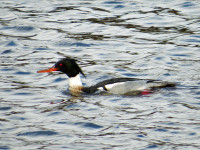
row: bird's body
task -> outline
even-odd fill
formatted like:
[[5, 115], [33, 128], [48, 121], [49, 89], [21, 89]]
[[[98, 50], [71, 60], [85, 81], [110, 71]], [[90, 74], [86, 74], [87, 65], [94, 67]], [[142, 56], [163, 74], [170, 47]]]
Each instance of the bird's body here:
[[163, 81], [157, 80], [153, 80], [130, 78], [116, 78], [110, 79], [100, 82], [95, 85], [88, 87], [84, 87], [81, 80], [80, 74], [84, 75], [85, 76], [80, 68], [74, 59], [72, 59], [64, 58], [59, 61], [52, 67], [46, 70], [42, 70], [37, 72], [39, 73], [56, 71], [60, 71], [66, 74], [69, 78], [69, 89], [72, 95], [78, 95], [76, 94], [86, 93], [91, 94], [100, 91], [102, 91], [113, 94], [120, 94], [120, 95], [140, 92], [146, 90], [151, 90], [157, 88], [170, 87], [174, 87], [175, 85], [174, 83]]
[[90, 87], [87, 87], [83, 88], [83, 92], [84, 91], [87, 93], [93, 93], [100, 90], [101, 91], [107, 91], [108, 93], [117, 94], [127, 94], [131, 92], [135, 92], [140, 91], [153, 89], [155, 88], [170, 87], [174, 86], [174, 84], [169, 82], [165, 82], [158, 80], [148, 80], [144, 79], [128, 78], [112, 78], [114, 79], [109, 79], [101, 82], [97, 84]]

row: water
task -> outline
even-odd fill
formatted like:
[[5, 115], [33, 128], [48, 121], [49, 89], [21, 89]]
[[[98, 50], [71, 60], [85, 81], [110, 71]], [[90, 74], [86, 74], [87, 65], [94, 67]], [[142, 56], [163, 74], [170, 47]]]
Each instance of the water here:
[[[0, 5], [0, 67], [0, 145], [0, 149], [87, 149], [134, 149], [145, 150], [152, 149], [163, 150], [174, 149], [178, 150], [189, 149], [195, 150], [200, 148], [200, 115], [200, 85], [199, 66], [200, 28], [199, 20], [200, 14], [200, 2], [196, 0], [188, 1], [184, 0], [168, 1], [163, 0], [153, 1], [146, 0], [140, 1], [136, 0], [112, 1], [105, 0], [99, 1], [68, 1], [58, 0], [28, 1], [20, 0], [16, 1], [8, 0], [1, 0]], [[37, 74], [36, 71], [50, 67], [58, 60], [66, 56], [77, 59], [87, 77], [83, 82], [88, 85], [113, 77], [129, 77], [159, 79], [178, 83], [177, 88], [173, 89], [166, 89], [150, 95], [132, 97], [115, 95], [85, 95], [81, 97], [72, 97], [67, 90], [68, 84], [66, 76], [58, 73], [46, 74]]]

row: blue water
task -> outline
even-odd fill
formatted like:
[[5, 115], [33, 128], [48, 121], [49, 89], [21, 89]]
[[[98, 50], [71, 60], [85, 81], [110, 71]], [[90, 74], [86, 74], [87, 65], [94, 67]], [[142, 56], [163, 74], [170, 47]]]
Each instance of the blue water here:
[[[70, 1], [56, 0], [30, 1], [20, 0], [16, 1], [8, 0], [0, 0], [0, 7], [0, 84], [0, 149], [93, 149], [136, 149], [140, 150], [157, 149], [195, 150], [200, 149], [200, 114], [200, 84], [199, 80], [200, 60], [200, 26], [199, 22], [200, 12], [200, 1], [196, 0], [190, 1], [168, 1], [164, 0], [152, 1], [147, 0], [139, 1], [132, 1], [128, 0], [120, 1], [97, 0], [91, 1]], [[172, 89], [164, 89], [150, 95], [138, 96], [103, 95], [85, 95], [78, 97], [71, 96], [68, 90], [68, 81], [66, 75], [58, 73], [44, 74], [37, 74], [36, 71], [50, 67], [58, 60], [64, 57], [76, 58], [86, 76], [83, 80], [84, 84], [88, 86], [112, 77], [129, 77], [149, 79], [159, 79], [177, 83], [177, 87]]]

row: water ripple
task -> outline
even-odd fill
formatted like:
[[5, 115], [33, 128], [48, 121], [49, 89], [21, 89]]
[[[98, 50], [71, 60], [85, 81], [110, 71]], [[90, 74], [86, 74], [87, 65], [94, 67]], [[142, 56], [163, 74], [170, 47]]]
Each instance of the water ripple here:
[[51, 131], [35, 131], [31, 132], [26, 132], [17, 134], [17, 136], [53, 136], [59, 134], [57, 132]]
[[[134, 2], [129, 0], [119, 1], [110, 0], [96, 1], [65, 1], [61, 0], [51, 1], [45, 0], [26, 1], [0, 0], [0, 12], [0, 53], [1, 57], [0, 62], [0, 114], [0, 137], [1, 141], [0, 149], [55, 149], [159, 149], [200, 149], [199, 138], [199, 113], [200, 107], [199, 72], [200, 68], [199, 63], [200, 59], [199, 54], [200, 41], [199, 22], [199, 1], [191, 1], [181, 0], [173, 1], [159, 0], [155, 2], [147, 0]], [[149, 95], [139, 96], [101, 95], [101, 94], [73, 97], [68, 89], [68, 80], [66, 75], [60, 73], [36, 74], [37, 70], [48, 68], [54, 65], [57, 60], [64, 57], [76, 58], [87, 78], [83, 79], [84, 85], [88, 86], [113, 77], [127, 77], [151, 79], [159, 79], [177, 83], [177, 87], [170, 89], [163, 89]]]

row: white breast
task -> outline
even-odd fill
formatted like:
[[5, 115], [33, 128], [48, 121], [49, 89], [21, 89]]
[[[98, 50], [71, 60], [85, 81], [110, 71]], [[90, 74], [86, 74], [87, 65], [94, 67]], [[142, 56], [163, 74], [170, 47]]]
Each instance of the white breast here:
[[81, 82], [80, 74], [77, 75], [77, 76], [69, 78], [69, 86], [72, 87], [77, 87], [78, 85], [78, 87], [82, 86], [82, 80]]

